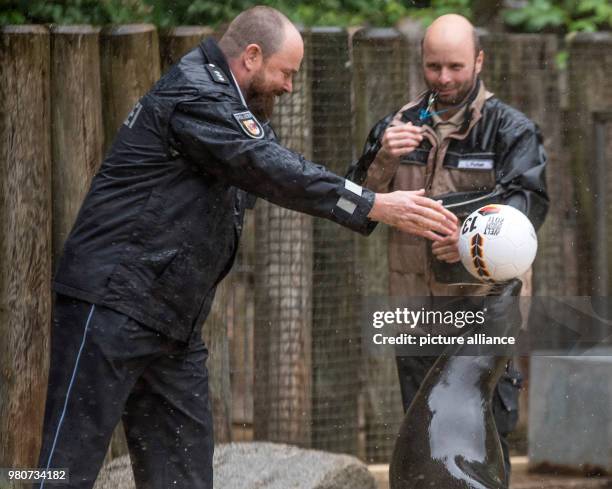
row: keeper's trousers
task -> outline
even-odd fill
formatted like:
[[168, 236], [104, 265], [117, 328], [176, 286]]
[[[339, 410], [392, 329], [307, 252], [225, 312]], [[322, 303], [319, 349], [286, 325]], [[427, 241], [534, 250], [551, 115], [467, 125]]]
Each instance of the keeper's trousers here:
[[[70, 482], [64, 488], [91, 489], [103, 462], [115, 426], [123, 419], [137, 489], [212, 489], [213, 428], [208, 389], [208, 376], [205, 364], [208, 352], [199, 335], [195, 334], [189, 343], [179, 342], [144, 326], [125, 315], [101, 306], [58, 295], [55, 303], [51, 342], [51, 358], [42, 445], [38, 467], [68, 469]], [[42, 482], [33, 487], [41, 489], [52, 485]]]

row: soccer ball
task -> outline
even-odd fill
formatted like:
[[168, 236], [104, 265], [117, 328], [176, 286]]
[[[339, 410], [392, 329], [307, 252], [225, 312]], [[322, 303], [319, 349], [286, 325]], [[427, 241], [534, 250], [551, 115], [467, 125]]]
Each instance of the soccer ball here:
[[510, 206], [493, 204], [484, 206], [470, 214], [462, 224], [459, 241], [459, 251], [462, 263], [470, 274], [484, 282], [503, 282], [517, 277], [526, 272], [533, 263], [537, 250], [537, 237], [533, 226], [527, 217], [520, 211]]

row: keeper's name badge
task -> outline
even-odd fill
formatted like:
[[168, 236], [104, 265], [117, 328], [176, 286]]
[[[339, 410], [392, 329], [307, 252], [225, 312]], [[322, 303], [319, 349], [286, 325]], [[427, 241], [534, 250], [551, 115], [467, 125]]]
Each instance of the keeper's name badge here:
[[488, 170], [493, 169], [493, 163], [494, 163], [492, 159], [460, 159], [458, 163], [458, 168], [463, 169]]
[[236, 120], [245, 134], [250, 137], [255, 139], [259, 139], [263, 138], [264, 134], [263, 128], [257, 120], [250, 111], [241, 112], [233, 114], [233, 116]]

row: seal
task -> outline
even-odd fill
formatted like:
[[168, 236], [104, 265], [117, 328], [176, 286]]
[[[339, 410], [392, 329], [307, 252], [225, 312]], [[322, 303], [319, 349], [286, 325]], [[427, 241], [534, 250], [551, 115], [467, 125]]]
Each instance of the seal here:
[[[509, 356], [496, 356], [492, 355], [468, 356], [470, 346], [458, 345], [449, 348], [436, 362], [428, 374], [405, 416], [398, 435], [392, 456], [389, 475], [390, 489], [506, 489], [505, 472], [501, 446], [491, 408], [491, 402], [495, 386], [504, 372]], [[523, 283], [516, 279], [506, 283], [497, 285], [491, 296], [486, 296], [487, 319], [487, 333], [493, 335], [517, 335], [521, 325], [521, 316], [517, 298]], [[466, 336], [475, 332], [467, 331]]]

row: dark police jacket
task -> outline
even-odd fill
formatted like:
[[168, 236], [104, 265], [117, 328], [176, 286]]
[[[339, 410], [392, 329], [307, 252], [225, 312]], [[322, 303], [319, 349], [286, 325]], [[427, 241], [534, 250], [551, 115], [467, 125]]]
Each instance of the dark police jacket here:
[[216, 286], [231, 268], [238, 244], [245, 209], [251, 196], [261, 197], [282, 206], [329, 219], [363, 234], [371, 232], [375, 225], [367, 217], [375, 200], [372, 192], [340, 177], [279, 145], [269, 126], [263, 127], [248, 110], [223, 55], [214, 41], [208, 39], [182, 58], [136, 105], [120, 129], [110, 150], [94, 179], [66, 243], [54, 280], [54, 291], [114, 309], [175, 339], [186, 341], [208, 314]]

